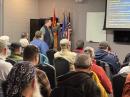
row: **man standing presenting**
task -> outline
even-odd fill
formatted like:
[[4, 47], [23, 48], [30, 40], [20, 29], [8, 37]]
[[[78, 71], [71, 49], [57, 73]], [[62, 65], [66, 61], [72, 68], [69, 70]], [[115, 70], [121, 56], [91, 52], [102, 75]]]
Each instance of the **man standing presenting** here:
[[46, 19], [45, 22], [45, 26], [44, 24], [40, 30], [43, 34], [44, 38], [43, 38], [46, 43], [47, 43], [49, 48], [52, 49], [53, 49], [54, 42], [54, 38], [53, 33], [51, 27], [51, 23], [52, 25], [51, 19]]

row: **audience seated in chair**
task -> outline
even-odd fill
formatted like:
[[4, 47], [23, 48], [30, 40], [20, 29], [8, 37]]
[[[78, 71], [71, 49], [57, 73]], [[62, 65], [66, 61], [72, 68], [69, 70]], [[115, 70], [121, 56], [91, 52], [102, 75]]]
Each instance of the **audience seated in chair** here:
[[24, 48], [28, 45], [29, 45], [28, 37], [28, 33], [26, 32], [22, 32], [21, 37], [21, 39], [19, 41], [22, 47], [23, 48]]
[[[23, 57], [21, 55], [22, 52], [21, 51], [22, 47], [21, 47], [20, 43], [11, 43], [10, 47], [11, 53], [11, 55], [6, 59], [10, 60], [8, 59], [13, 60], [16, 62], [22, 61], [23, 59]], [[13, 65], [13, 64], [12, 63], [12, 65]]]
[[[57, 88], [54, 89], [51, 94], [51, 97], [101, 97], [101, 94], [100, 89], [99, 90], [98, 86], [92, 78], [91, 74], [87, 71], [89, 71], [89, 68], [91, 63], [90, 58], [87, 57], [89, 56], [84, 56], [83, 60], [82, 57], [84, 55], [81, 55], [77, 57], [76, 60], [75, 67], [76, 65], [76, 71], [72, 71], [63, 75], [59, 77], [58, 78], [58, 84]], [[107, 96], [102, 96], [102, 97], [106, 97]]]
[[32, 44], [38, 47], [41, 54], [47, 55], [46, 54], [46, 53], [49, 49], [49, 48], [46, 42], [43, 41], [43, 33], [40, 31], [36, 31], [34, 39], [29, 43]]
[[92, 66], [92, 57], [91, 59], [90, 54], [79, 54], [76, 59], [75, 64], [76, 71], [83, 71], [89, 73], [92, 77], [92, 78], [96, 83], [99, 88], [101, 93], [101, 97], [108, 97], [106, 90], [104, 88], [100, 82], [99, 78], [98, 77], [95, 72], [94, 72], [91, 70]]
[[11, 65], [10, 63], [5, 61], [8, 55], [7, 53], [9, 49], [8, 50], [7, 42], [4, 40], [0, 39], [0, 80], [3, 80], [1, 81], [6, 80], [6, 78], [12, 67], [12, 63]]
[[57, 77], [67, 73], [70, 71], [71, 71], [70, 66], [69, 60], [68, 62], [66, 59], [65, 59], [61, 57], [58, 57], [54, 59], [54, 66], [56, 70], [56, 75]]
[[[70, 66], [71, 71], [72, 70], [76, 69], [74, 67], [74, 62], [76, 57], [76, 53], [75, 52], [71, 52], [70, 49], [70, 41], [66, 39], [62, 39], [60, 42], [61, 51], [56, 52], [54, 55], [55, 58], [60, 57], [61, 57], [67, 60], [68, 62], [69, 60]], [[61, 65], [62, 65], [62, 64], [61, 63]]]
[[110, 49], [110, 45], [106, 42], [101, 42], [99, 43], [99, 47], [95, 52], [95, 58], [96, 60], [100, 60], [106, 62], [109, 66], [110, 64], [112, 74], [117, 74], [120, 69], [120, 65], [119, 60], [116, 54], [114, 54], [108, 49]]
[[[28, 45], [28, 46], [24, 48], [23, 56], [23, 60], [26, 61], [28, 61], [32, 63], [34, 67], [35, 66], [38, 65], [39, 61], [39, 50], [36, 46], [32, 45]], [[36, 68], [36, 72], [38, 79], [38, 83], [40, 84], [41, 92], [44, 97], [49, 97], [51, 92], [51, 89], [49, 81], [47, 76], [45, 72], [41, 70], [37, 69]]]
[[74, 52], [79, 53], [83, 53], [84, 51], [84, 41], [82, 40], [78, 40], [76, 43], [76, 50], [75, 48]]
[[[111, 81], [110, 80], [106, 74], [107, 73], [103, 70], [104, 69], [96, 64], [96, 60], [94, 59], [95, 55], [94, 52], [94, 48], [90, 47], [86, 47], [84, 50], [84, 51], [86, 54], [90, 54], [90, 56], [92, 59], [92, 63], [91, 70], [95, 72], [97, 75], [101, 83], [107, 92], [107, 93], [111, 94], [113, 92], [112, 87]], [[109, 72], [110, 72], [110, 71], [109, 70]]]
[[32, 63], [25, 61], [18, 63], [14, 65], [9, 74], [7, 77], [6, 84], [6, 89], [5, 96], [8, 97], [42, 97], [40, 93], [40, 85], [38, 83], [36, 74], [36, 70], [33, 65]]

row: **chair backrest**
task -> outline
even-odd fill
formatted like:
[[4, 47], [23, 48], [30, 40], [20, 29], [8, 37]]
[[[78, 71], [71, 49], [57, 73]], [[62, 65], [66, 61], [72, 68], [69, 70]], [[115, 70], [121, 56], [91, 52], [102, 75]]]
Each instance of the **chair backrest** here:
[[43, 66], [43, 64], [39, 64], [37, 67], [38, 69], [42, 70], [46, 73], [50, 83], [52, 89], [56, 87], [57, 86], [56, 75], [56, 71], [54, 67], [48, 64], [44, 64]]
[[61, 57], [57, 57], [59, 58], [55, 58], [54, 61], [54, 66], [56, 70], [56, 77], [61, 75], [65, 74], [70, 71], [70, 66], [69, 61], [68, 61], [65, 59]]
[[17, 63], [15, 60], [8, 58], [7, 57], [6, 62], [12, 63], [11, 64], [13, 65]]
[[54, 65], [53, 63], [54, 57], [54, 53], [55, 55], [56, 51], [52, 49], [49, 49], [46, 53], [49, 60], [50, 65]]
[[110, 67], [106, 62], [100, 60], [96, 60], [96, 63], [97, 65], [102, 67], [106, 73], [109, 78], [112, 79], [112, 75]]
[[113, 91], [114, 97], [122, 97], [122, 94], [124, 85], [126, 78], [127, 74], [125, 73], [121, 73], [123, 74], [118, 74], [114, 75], [112, 79]]

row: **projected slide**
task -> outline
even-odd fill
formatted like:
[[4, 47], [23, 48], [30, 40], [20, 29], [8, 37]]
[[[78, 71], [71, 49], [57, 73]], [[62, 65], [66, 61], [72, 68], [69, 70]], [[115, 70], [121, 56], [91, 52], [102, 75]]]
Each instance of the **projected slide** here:
[[106, 15], [106, 28], [130, 28], [130, 0], [107, 0], [107, 4], [106, 8], [107, 6]]

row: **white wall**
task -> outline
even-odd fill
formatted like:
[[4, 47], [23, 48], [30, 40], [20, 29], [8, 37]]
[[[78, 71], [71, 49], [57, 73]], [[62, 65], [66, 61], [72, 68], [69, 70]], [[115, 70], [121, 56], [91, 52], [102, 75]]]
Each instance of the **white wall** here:
[[4, 33], [5, 35], [9, 35], [11, 37], [11, 41], [18, 41], [20, 37], [21, 32], [30, 32], [30, 19], [33, 18], [39, 18], [38, 5], [38, 0], [4, 0]]

